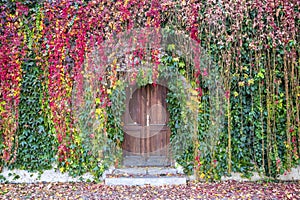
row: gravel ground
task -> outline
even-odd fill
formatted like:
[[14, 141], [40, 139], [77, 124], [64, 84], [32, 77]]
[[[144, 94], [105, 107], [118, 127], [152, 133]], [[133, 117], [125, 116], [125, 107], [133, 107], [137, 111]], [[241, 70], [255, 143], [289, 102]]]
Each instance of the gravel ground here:
[[286, 199], [300, 199], [300, 182], [283, 182], [277, 183], [255, 182], [248, 182], [226, 181], [225, 182], [207, 183], [202, 183], [190, 182], [186, 185], [172, 186], [151, 186], [147, 185], [143, 186], [107, 186], [103, 183], [88, 183], [84, 182], [62, 183], [46, 183], [24, 184], [0, 184], [0, 199], [255, 199], [279, 199], [277, 200]]

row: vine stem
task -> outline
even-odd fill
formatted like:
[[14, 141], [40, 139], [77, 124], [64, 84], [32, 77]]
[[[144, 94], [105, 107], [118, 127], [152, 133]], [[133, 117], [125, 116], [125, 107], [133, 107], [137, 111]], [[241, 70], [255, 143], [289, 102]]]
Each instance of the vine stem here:
[[[300, 82], [299, 78], [297, 78], [296, 77], [295, 82], [296, 98], [295, 96], [296, 100], [296, 120], [298, 128], [298, 154], [300, 157], [300, 120], [299, 115], [300, 117], [300, 110], [299, 112], [300, 108], [299, 101], [298, 99], [300, 99], [300, 91], [299, 80]], [[300, 67], [298, 67], [298, 77], [300, 77]], [[299, 59], [299, 65], [297, 66], [300, 66], [300, 61]], [[298, 82], [298, 86], [297, 84]]]
[[[199, 142], [198, 138], [197, 121], [197, 117], [198, 117], [197, 113], [194, 113], [194, 128], [193, 132], [194, 132], [193, 136], [194, 142], [194, 157], [195, 159], [198, 155], [200, 159], [199, 151], [198, 150], [200, 145]], [[196, 178], [196, 180], [199, 180], [199, 172], [198, 163], [196, 162], [194, 162], [194, 167], [195, 171], [194, 174]], [[198, 109], [198, 107], [194, 108], [197, 109]]]
[[231, 63], [227, 63], [227, 60], [229, 60], [231, 56], [230, 51], [228, 51], [222, 55], [224, 61], [223, 65], [225, 69], [224, 71], [225, 81], [225, 88], [227, 93], [225, 96], [225, 97], [227, 101], [226, 107], [227, 117], [227, 121], [228, 143], [228, 147], [227, 145], [228, 151], [228, 158], [227, 160], [228, 174], [231, 174], [232, 168], [232, 163], [231, 165], [232, 160], [232, 156], [231, 145], [232, 141], [231, 140], [231, 110], [230, 93], [230, 89], [231, 91], [230, 84], [230, 73]]
[[[262, 164], [263, 174], [265, 174], [265, 154], [264, 145], [265, 147], [264, 140], [264, 121], [262, 99], [262, 82], [260, 81], [258, 85], [259, 99], [259, 109], [260, 113], [261, 127], [261, 146]], [[259, 52], [255, 52], [255, 62], [257, 67], [259, 66], [259, 62], [261, 55], [261, 53]]]
[[230, 174], [232, 169], [231, 162], [232, 157], [231, 148], [231, 119], [230, 104], [230, 98], [227, 98], [227, 114], [228, 118], [227, 116], [228, 128], [227, 127], [228, 135], [228, 173]]
[[286, 55], [285, 53], [283, 59], [284, 69], [284, 73], [285, 87], [286, 105], [286, 131], [287, 141], [286, 145], [287, 151], [287, 168], [290, 169], [291, 167], [291, 151], [290, 153], [291, 145], [291, 139], [290, 128], [291, 124], [290, 119], [290, 107], [289, 90], [289, 83], [287, 67], [287, 62]]
[[265, 174], [265, 157], [264, 144], [265, 146], [264, 141], [264, 123], [263, 116], [262, 101], [262, 91], [261, 87], [262, 83], [259, 83], [259, 88], [260, 104], [260, 110], [261, 126], [261, 132], [262, 136], [261, 134], [262, 142], [262, 164], [263, 174]]
[[266, 69], [267, 69], [266, 77], [267, 99], [266, 98], [267, 104], [267, 114], [268, 112], [267, 119], [267, 157], [268, 173], [270, 176], [271, 172], [271, 154], [272, 144], [271, 137], [272, 131], [271, 127], [272, 127], [271, 121], [272, 113], [272, 93], [271, 95], [272, 87], [272, 76], [270, 62], [270, 53], [268, 50], [267, 53]]

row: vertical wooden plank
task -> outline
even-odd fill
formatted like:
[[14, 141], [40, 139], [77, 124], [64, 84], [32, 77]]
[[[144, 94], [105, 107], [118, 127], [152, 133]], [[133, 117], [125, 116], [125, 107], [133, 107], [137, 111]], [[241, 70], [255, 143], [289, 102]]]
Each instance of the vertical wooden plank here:
[[139, 101], [141, 108], [141, 115], [139, 116], [141, 121], [142, 129], [141, 136], [140, 134], [140, 139], [141, 145], [140, 143], [141, 149], [141, 156], [144, 157], [146, 152], [146, 145], [145, 141], [146, 142], [144, 138], [145, 132], [145, 111], [146, 113], [145, 100], [146, 96], [145, 91], [145, 87], [142, 87], [138, 90], [140, 90], [140, 103]]
[[163, 96], [163, 92], [164, 88], [165, 87], [159, 86], [159, 89], [158, 94], [159, 92], [158, 99], [157, 99], [159, 106], [160, 104], [158, 111], [158, 123], [160, 124], [164, 124], [164, 119], [163, 114], [164, 116], [163, 109], [163, 103], [165, 100]]
[[150, 92], [150, 88], [148, 84], [146, 87], [146, 90], [147, 93], [146, 98], [147, 96], [146, 100], [146, 113], [145, 111], [146, 120], [147, 120], [145, 125], [146, 125], [147, 134], [146, 139], [147, 145], [146, 149], [147, 147], [147, 151], [146, 160], [149, 156], [149, 152], [151, 151], [150, 148], [150, 131], [149, 127], [150, 119], [146, 116], [148, 115], [149, 117], [149, 110], [151, 97]]
[[157, 108], [159, 107], [157, 106], [159, 103], [159, 85], [158, 85], [154, 87], [153, 88], [154, 98], [152, 106], [153, 104], [154, 108], [153, 112], [154, 123], [152, 124], [156, 124], [159, 123], [159, 113]]
[[[170, 138], [171, 132], [169, 127], [167, 127], [167, 136], [166, 134], [167, 138], [167, 144], [166, 144], [168, 148], [170, 144]], [[166, 155], [169, 159], [170, 157], [170, 155], [168, 150], [167, 149]]]

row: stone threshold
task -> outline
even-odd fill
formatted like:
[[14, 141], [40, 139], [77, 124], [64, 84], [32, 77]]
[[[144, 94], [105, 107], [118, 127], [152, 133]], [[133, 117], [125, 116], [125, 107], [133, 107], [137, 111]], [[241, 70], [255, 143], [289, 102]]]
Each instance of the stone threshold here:
[[106, 178], [105, 180], [105, 184], [110, 186], [117, 185], [135, 186], [148, 185], [156, 186], [169, 185], [179, 185], [186, 184], [187, 180], [185, 177], [164, 177], [152, 178], [148, 177], [142, 178], [134, 178], [132, 177], [128, 178], [122, 177], [118, 177], [120, 178]]
[[129, 186], [140, 185], [151, 185], [155, 186], [168, 185], [177, 185], [186, 184], [187, 178], [183, 173], [183, 172], [177, 169], [168, 167], [133, 167], [129, 168], [124, 168], [114, 169], [109, 172], [105, 174], [104, 181], [106, 185], [125, 185]]

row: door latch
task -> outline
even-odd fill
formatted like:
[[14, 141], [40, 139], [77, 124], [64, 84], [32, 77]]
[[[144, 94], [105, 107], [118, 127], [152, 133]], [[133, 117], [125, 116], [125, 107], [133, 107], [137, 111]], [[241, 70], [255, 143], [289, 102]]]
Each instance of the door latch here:
[[147, 126], [149, 126], [149, 125], [150, 121], [149, 123], [150, 119], [150, 117], [151, 116], [147, 115]]

